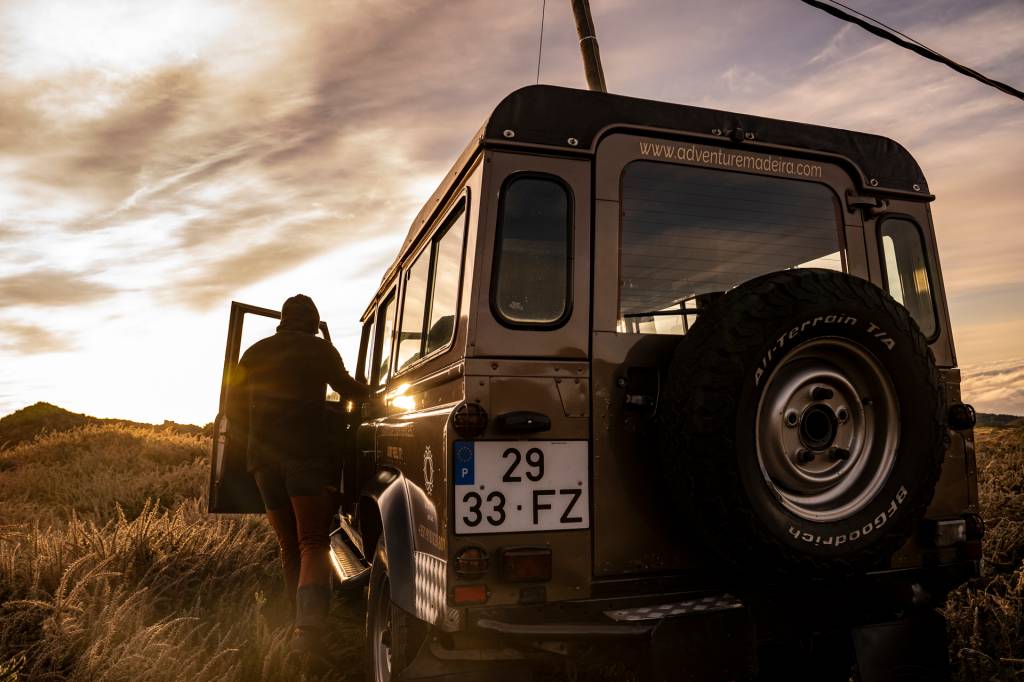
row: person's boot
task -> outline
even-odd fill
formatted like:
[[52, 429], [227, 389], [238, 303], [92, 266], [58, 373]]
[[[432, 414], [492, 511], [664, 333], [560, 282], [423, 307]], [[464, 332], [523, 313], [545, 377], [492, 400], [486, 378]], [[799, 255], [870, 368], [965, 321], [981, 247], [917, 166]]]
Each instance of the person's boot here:
[[294, 635], [292, 641], [293, 650], [310, 655], [325, 661], [331, 661], [330, 653], [326, 645], [326, 634], [331, 593], [329, 586], [312, 585], [298, 587], [296, 594], [296, 611]]

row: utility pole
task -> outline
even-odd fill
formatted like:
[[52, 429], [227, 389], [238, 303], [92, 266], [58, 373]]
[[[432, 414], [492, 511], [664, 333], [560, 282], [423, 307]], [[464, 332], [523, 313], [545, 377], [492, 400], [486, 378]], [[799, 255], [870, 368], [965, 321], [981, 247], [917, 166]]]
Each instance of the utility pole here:
[[589, 5], [589, 0], [570, 0], [575, 20], [588, 88], [593, 91], [607, 92], [596, 33]]

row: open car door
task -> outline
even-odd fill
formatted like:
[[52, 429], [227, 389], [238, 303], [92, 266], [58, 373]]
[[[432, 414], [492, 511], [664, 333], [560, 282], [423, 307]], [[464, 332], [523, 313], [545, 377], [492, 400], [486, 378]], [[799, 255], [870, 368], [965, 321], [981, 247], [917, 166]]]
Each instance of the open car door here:
[[[272, 335], [280, 321], [280, 311], [250, 305], [233, 301], [231, 305], [218, 414], [215, 420], [208, 507], [209, 513], [264, 513], [265, 509], [254, 479], [246, 467], [248, 406], [244, 396], [232, 394], [233, 374], [243, 351], [257, 341]], [[330, 342], [329, 330], [325, 322], [320, 321], [320, 335]]]

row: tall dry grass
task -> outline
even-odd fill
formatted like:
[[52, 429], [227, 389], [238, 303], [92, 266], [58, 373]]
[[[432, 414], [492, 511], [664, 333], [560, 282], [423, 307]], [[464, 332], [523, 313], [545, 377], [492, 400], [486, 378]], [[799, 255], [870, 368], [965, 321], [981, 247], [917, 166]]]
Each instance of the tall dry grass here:
[[1024, 426], [998, 428], [979, 428], [976, 433], [978, 444], [979, 494], [986, 529], [984, 550], [985, 566], [984, 576], [961, 587], [950, 595], [945, 611], [949, 625], [951, 658], [963, 682], [1006, 682], [1024, 680]]
[[[261, 517], [208, 516], [202, 491], [206, 485], [208, 439], [133, 427], [90, 426], [73, 432], [48, 435], [0, 454], [0, 680], [245, 680], [306, 679], [314, 677], [287, 649], [288, 621], [281, 596], [274, 538]], [[338, 643], [341, 649], [358, 649], [359, 610], [339, 611], [339, 632], [352, 631], [351, 641]], [[346, 679], [345, 671], [333, 671], [331, 679]]]
[[[273, 535], [259, 517], [209, 516], [205, 510], [209, 439], [137, 427], [108, 425], [46, 435], [0, 454], [0, 680], [257, 680], [316, 679], [287, 649], [288, 617], [282, 603]], [[978, 429], [982, 507], [988, 526], [985, 577], [955, 591], [948, 602], [951, 654], [962, 682], [1024, 680], [1024, 428]], [[346, 664], [319, 677], [332, 680], [361, 679], [362, 615], [358, 599], [334, 604], [336, 651]]]

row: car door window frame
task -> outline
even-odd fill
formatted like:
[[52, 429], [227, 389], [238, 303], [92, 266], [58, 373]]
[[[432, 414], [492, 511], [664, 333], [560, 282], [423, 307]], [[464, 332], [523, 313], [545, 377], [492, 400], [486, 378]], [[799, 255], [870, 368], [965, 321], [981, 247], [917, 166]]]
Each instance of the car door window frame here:
[[376, 310], [363, 322], [360, 340], [360, 347], [357, 359], [356, 374], [356, 380], [368, 385], [371, 377], [373, 368], [372, 363], [375, 346], [375, 338], [377, 333], [376, 326]]
[[[387, 328], [387, 318], [381, 316], [388, 306], [397, 299], [397, 286], [392, 284], [386, 295], [383, 296], [375, 311], [374, 315], [377, 322], [374, 332], [373, 351], [371, 370], [371, 375], [368, 379], [368, 384], [372, 390], [378, 390], [386, 386], [392, 375], [391, 366], [394, 361], [394, 349], [395, 327], [393, 323], [390, 338], [384, 339], [384, 333]], [[380, 376], [382, 353], [386, 342], [391, 350], [384, 376]], [[393, 321], [397, 315], [397, 305], [395, 310], [390, 313]]]

